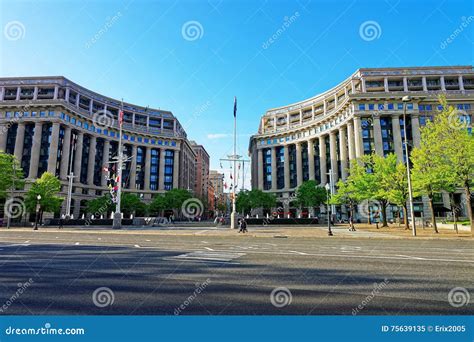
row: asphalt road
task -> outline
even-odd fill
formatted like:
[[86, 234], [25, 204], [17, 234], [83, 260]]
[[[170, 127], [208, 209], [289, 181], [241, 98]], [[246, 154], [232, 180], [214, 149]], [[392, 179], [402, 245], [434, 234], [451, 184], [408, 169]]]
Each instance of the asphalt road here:
[[[56, 314], [185, 315], [196, 314], [211, 315], [258, 314], [341, 315], [474, 314], [473, 303], [465, 303], [468, 295], [474, 296], [474, 245], [473, 241], [449, 240], [322, 238], [258, 238], [236, 234], [231, 236], [158, 236], [136, 232], [132, 234], [97, 233], [10, 231], [2, 230], [0, 236], [0, 314], [17, 314], [52, 315]], [[455, 288], [465, 288], [469, 293], [456, 289], [450, 305], [448, 298], [450, 291]]]

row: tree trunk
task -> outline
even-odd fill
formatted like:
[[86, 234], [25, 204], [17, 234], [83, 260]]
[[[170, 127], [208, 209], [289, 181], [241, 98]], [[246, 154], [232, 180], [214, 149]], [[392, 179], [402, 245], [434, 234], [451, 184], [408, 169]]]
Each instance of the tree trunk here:
[[465, 188], [466, 201], [467, 211], [470, 223], [471, 230], [471, 234], [473, 237], [474, 233], [474, 222], [472, 209], [471, 204], [471, 194], [470, 190], [469, 183], [467, 180], [465, 183], [464, 190]]
[[368, 211], [368, 224], [370, 225], [372, 224], [371, 219], [371, 214], [370, 201], [367, 202], [368, 208], [367, 207]]
[[456, 233], [458, 233], [457, 218], [457, 210], [456, 205], [454, 199], [454, 193], [452, 192], [449, 193], [451, 211], [452, 211], [454, 226], [454, 230], [455, 228]]
[[386, 215], [386, 211], [388, 204], [389, 203], [385, 200], [382, 200], [380, 201], [381, 205], [381, 211], [383, 220], [382, 223], [382, 227], [388, 227], [388, 224]]
[[404, 220], [405, 230], [409, 230], [410, 229], [408, 219], [408, 213], [407, 206], [405, 205], [403, 205], [403, 212]]
[[437, 227], [435, 214], [434, 210], [432, 194], [428, 196], [429, 201], [429, 205], [432, 218], [432, 223], [435, 233], [439, 233]]

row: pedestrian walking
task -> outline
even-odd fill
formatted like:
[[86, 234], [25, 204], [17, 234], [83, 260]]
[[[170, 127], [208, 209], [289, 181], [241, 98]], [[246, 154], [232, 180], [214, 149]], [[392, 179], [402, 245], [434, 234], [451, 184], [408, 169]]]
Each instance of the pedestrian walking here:
[[247, 224], [245, 220], [246, 219], [240, 219], [239, 224], [239, 228], [240, 226], [239, 234], [240, 232], [244, 233], [248, 232], [247, 228]]

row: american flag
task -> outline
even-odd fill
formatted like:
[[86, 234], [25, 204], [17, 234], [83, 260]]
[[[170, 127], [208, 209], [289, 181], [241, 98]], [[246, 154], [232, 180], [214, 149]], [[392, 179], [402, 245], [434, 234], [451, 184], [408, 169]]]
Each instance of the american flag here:
[[119, 115], [119, 125], [122, 126], [123, 122], [123, 117], [124, 115], [123, 110], [120, 110]]

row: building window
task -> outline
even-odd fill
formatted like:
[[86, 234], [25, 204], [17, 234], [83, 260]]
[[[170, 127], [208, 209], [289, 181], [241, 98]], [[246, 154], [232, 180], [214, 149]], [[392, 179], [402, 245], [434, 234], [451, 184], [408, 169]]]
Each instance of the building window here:
[[270, 190], [271, 188], [272, 179], [271, 154], [271, 149], [265, 149], [262, 151], [263, 155], [263, 166], [262, 164], [263, 169], [263, 173], [264, 185], [263, 183], [264, 190]]

